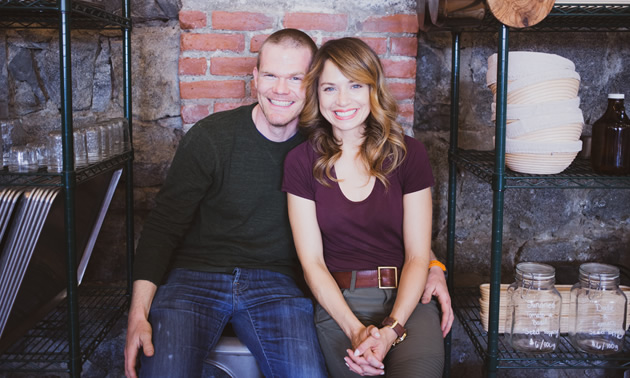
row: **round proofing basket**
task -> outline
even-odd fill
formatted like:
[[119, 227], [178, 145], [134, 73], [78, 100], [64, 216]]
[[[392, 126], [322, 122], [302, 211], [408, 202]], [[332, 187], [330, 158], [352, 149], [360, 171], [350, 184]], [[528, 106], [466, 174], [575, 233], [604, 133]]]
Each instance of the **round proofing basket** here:
[[583, 129], [583, 123], [573, 123], [575, 124], [570, 124], [547, 129], [540, 130], [523, 134], [513, 138], [514, 140], [529, 141], [555, 141], [559, 142], [564, 141], [574, 141], [579, 140]]
[[[550, 114], [534, 116], [517, 120], [509, 124], [506, 129], [506, 137], [510, 139], [515, 139], [519, 137], [525, 136], [542, 135], [543, 134], [560, 136], [559, 141], [565, 140], [570, 141], [578, 140], [581, 134], [584, 121], [582, 111], [579, 108], [574, 112]], [[574, 125], [567, 129], [570, 131], [565, 136], [559, 128], [566, 129], [570, 125]], [[540, 138], [535, 140], [545, 140]], [[554, 131], [556, 133], [548, 133]]]
[[516, 172], [530, 174], [557, 174], [562, 172], [570, 165], [577, 155], [577, 153], [552, 153], [547, 155], [527, 154], [506, 154], [505, 157], [506, 166], [510, 169]]
[[[580, 81], [580, 76], [576, 71], [566, 70], [556, 70], [545, 72], [535, 75], [525, 77], [515, 80], [508, 80], [508, 93], [516, 91], [544, 82], [556, 82], [557, 80], [572, 79]], [[497, 89], [496, 82], [488, 83], [488, 86], [491, 90], [493, 94], [496, 94]]]
[[542, 142], [520, 141], [508, 138], [506, 138], [506, 145], [505, 147], [506, 153], [516, 153], [539, 154], [544, 155], [558, 153], [576, 153], [581, 151], [582, 145], [582, 140], [573, 141], [551, 142]]
[[[536, 104], [548, 102], [567, 100], [577, 97], [580, 81], [573, 79], [560, 79], [558, 80], [552, 80], [543, 82], [513, 91], [508, 91], [507, 100], [507, 104]], [[496, 103], [496, 93], [492, 98]]]
[[[533, 104], [506, 104], [506, 116], [507, 120], [516, 120], [541, 115], [576, 112], [580, 111], [579, 107], [580, 103], [580, 97], [575, 97], [570, 99]], [[492, 121], [496, 120], [496, 104], [494, 101], [491, 105], [492, 115]]]
[[[516, 51], [508, 53], [508, 80], [517, 80], [524, 77], [535, 76], [550, 70], [575, 70], [575, 64], [570, 60], [558, 55], [538, 52]], [[497, 54], [495, 53], [488, 58], [488, 68], [486, 76], [488, 84], [495, 83], [497, 79]]]
[[510, 139], [506, 139], [506, 150], [505, 161], [507, 167], [516, 172], [531, 174], [556, 174], [565, 170], [575, 158], [578, 152], [581, 151], [582, 143], [580, 140], [576, 141], [553, 142], [527, 141], [522, 141]]

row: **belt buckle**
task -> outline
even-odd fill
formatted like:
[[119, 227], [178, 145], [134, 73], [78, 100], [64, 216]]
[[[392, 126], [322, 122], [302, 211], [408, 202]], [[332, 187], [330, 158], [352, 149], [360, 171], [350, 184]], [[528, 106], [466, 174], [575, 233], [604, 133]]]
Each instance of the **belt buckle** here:
[[[397, 271], [397, 267], [395, 266], [380, 266], [377, 268], [378, 278], [378, 285], [379, 289], [396, 289], [397, 287], [398, 282]], [[381, 282], [381, 269], [394, 269], [395, 279], [395, 286], [383, 286]]]

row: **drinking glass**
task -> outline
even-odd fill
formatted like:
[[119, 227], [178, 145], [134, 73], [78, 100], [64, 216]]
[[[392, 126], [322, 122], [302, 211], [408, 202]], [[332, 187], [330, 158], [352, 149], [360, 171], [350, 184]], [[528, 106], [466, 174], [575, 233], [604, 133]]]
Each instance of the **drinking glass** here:
[[103, 156], [102, 151], [102, 131], [100, 126], [94, 125], [85, 128], [86, 143], [87, 151], [87, 159], [89, 164], [93, 164], [101, 160]]
[[109, 122], [105, 121], [101, 122], [97, 125], [100, 130], [101, 136], [101, 155], [103, 159], [110, 158], [113, 154], [111, 146], [111, 139], [112, 139], [110, 131]]
[[73, 131], [74, 143], [74, 148], [75, 168], [80, 168], [86, 166], [88, 163], [87, 147], [86, 138], [86, 133], [84, 129], [79, 129]]
[[62, 136], [60, 131], [53, 131], [48, 134], [48, 141], [47, 145], [48, 159], [47, 158], [48, 166], [48, 170], [54, 172], [59, 172], [63, 171], [63, 159], [62, 140]]
[[38, 168], [43, 168], [47, 166], [47, 156], [48, 156], [46, 144], [37, 142], [38, 143], [28, 143], [26, 146], [30, 148], [34, 156], [35, 161], [37, 164]]
[[38, 168], [37, 161], [32, 149], [26, 146], [13, 146], [10, 148], [9, 159], [9, 171], [14, 172], [30, 172], [37, 171]]

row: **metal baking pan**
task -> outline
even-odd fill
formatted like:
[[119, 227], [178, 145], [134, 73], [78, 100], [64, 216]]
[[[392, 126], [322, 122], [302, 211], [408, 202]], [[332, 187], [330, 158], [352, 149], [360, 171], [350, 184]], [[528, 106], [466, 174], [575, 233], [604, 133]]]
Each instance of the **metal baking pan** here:
[[[0, 258], [0, 353], [7, 348], [38, 321], [65, 296], [67, 277], [66, 272], [67, 252], [65, 247], [64, 196], [58, 196], [61, 188], [24, 188], [8, 225], [8, 232], [2, 244], [2, 254]], [[77, 273], [78, 283], [82, 281], [89, 259], [121, 174], [123, 170], [119, 169], [93, 178], [78, 185], [75, 190], [75, 227], [77, 258]]]

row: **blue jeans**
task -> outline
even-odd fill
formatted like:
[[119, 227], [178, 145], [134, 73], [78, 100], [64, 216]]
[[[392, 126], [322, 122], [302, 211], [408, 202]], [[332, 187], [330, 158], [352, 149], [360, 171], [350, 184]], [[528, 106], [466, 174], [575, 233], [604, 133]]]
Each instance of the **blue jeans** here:
[[311, 300], [305, 297], [292, 278], [286, 275], [265, 270], [244, 269], [236, 268], [232, 274], [212, 273], [178, 269], [171, 272], [166, 283], [159, 287], [152, 304], [149, 319], [153, 329], [154, 357], [141, 356], [140, 377], [196, 378], [202, 376], [204, 360], [218, 341], [225, 326], [230, 321], [237, 336], [249, 349], [255, 358], [263, 374], [267, 377], [326, 377], [326, 369], [318, 342], [313, 320], [313, 308]]

